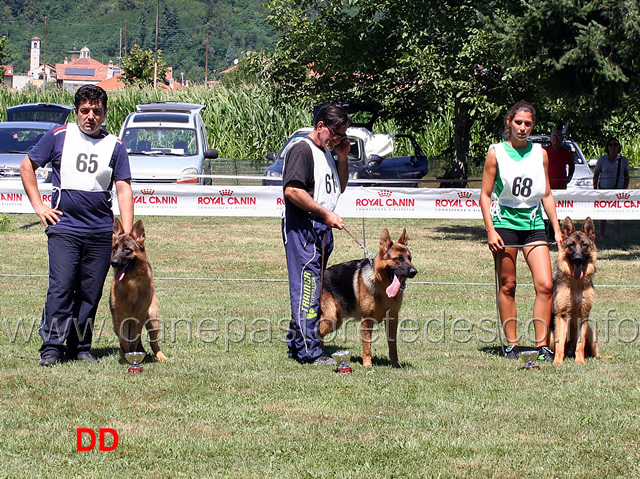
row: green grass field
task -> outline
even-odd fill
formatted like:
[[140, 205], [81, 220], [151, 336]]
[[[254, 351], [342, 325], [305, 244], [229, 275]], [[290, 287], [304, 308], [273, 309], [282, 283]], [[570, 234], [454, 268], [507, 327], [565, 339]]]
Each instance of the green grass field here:
[[[523, 363], [500, 358], [496, 330], [493, 266], [480, 221], [408, 220], [366, 220], [366, 244], [374, 250], [381, 228], [387, 226], [395, 240], [406, 226], [418, 275], [407, 284], [398, 350], [402, 369], [391, 369], [382, 337], [374, 344], [374, 368], [362, 369], [356, 326], [352, 324], [326, 347], [328, 351], [353, 350], [352, 375], [337, 374], [332, 368], [301, 365], [287, 358], [284, 339], [289, 309], [285, 262], [277, 218], [144, 218], [163, 324], [162, 349], [170, 361], [144, 363], [142, 375], [130, 375], [121, 363], [107, 305], [108, 279], [96, 322], [93, 353], [102, 361], [97, 365], [73, 362], [46, 369], [37, 365], [40, 340], [37, 331], [47, 285], [46, 237], [35, 215], [10, 215], [11, 231], [0, 233], [0, 447], [1, 477], [312, 478], [432, 478], [436, 477], [557, 478], [640, 477], [640, 386], [638, 379], [640, 325], [637, 310], [640, 275], [640, 223], [623, 223], [623, 241], [601, 240], [593, 315], [603, 353], [611, 359], [589, 360], [586, 366], [576, 366], [571, 358], [561, 368], [541, 363], [539, 371], [522, 370]], [[120, 441], [114, 451], [76, 451], [76, 429], [116, 429]], [[533, 291], [527, 267], [519, 257], [518, 311], [523, 323], [532, 315]], [[344, 232], [336, 232], [336, 245], [330, 264], [361, 257], [360, 250]], [[362, 221], [347, 218], [347, 228], [361, 238]], [[524, 325], [522, 345], [530, 345]]]

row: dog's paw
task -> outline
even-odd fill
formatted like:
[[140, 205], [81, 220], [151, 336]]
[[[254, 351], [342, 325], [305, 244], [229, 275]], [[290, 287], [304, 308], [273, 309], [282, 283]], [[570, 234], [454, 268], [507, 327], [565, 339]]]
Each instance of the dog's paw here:
[[563, 359], [556, 357], [553, 362], [553, 365], [559, 366], [563, 365]]
[[156, 359], [161, 361], [168, 360], [168, 358], [160, 351], [158, 351], [155, 355]]

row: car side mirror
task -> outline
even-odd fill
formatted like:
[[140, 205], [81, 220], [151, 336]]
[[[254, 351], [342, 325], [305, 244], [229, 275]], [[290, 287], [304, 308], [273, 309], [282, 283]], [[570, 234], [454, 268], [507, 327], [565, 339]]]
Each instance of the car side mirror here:
[[204, 153], [204, 157], [210, 159], [217, 159], [219, 154], [217, 149], [212, 149], [214, 148], [210, 149], [207, 149]]
[[588, 162], [589, 167], [595, 168], [593, 167], [595, 167], [597, 163], [597, 159], [590, 159]]
[[275, 161], [276, 157], [276, 154], [274, 152], [270, 152], [266, 154], [266, 158], [271, 161]]

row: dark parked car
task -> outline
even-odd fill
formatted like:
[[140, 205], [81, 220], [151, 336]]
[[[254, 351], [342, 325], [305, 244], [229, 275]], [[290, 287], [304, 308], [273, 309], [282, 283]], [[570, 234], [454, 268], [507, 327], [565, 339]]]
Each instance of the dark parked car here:
[[[0, 179], [20, 179], [19, 167], [25, 156], [46, 132], [65, 123], [69, 114], [73, 111], [73, 106], [48, 103], [34, 103], [14, 106], [7, 109], [7, 116], [9, 121], [0, 123]], [[36, 178], [41, 182], [50, 181], [50, 171], [40, 167], [36, 172]]]
[[[428, 173], [428, 160], [415, 138], [407, 134], [374, 134], [367, 128], [363, 126], [353, 126], [348, 128], [346, 133], [350, 140], [351, 148], [348, 158], [349, 162], [349, 185], [361, 184], [371, 186], [376, 182], [359, 182], [354, 180], [415, 180], [423, 178]], [[312, 128], [303, 128], [294, 132], [278, 153], [269, 153], [266, 157], [274, 162], [266, 169], [263, 184], [268, 185], [282, 185], [281, 181], [285, 155], [291, 146], [309, 134]], [[419, 183], [415, 181], [403, 182], [395, 182], [394, 186], [416, 187]]]

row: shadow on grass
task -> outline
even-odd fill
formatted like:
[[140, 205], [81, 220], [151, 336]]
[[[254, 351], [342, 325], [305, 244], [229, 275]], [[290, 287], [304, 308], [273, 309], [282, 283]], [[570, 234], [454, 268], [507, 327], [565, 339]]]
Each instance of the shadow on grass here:
[[[393, 368], [391, 361], [387, 358], [383, 357], [378, 357], [374, 355], [372, 358], [372, 366], [382, 366], [386, 367]], [[352, 356], [351, 361], [358, 363], [362, 365], [362, 356]], [[401, 369], [408, 368], [412, 367], [410, 363], [400, 361], [399, 363]]]
[[484, 228], [477, 226], [457, 226], [453, 225], [451, 226], [442, 226], [435, 228], [437, 232], [444, 234], [448, 240], [463, 241], [486, 242], [487, 238]]
[[109, 356], [115, 355], [119, 356], [120, 347], [101, 347], [99, 348], [92, 348], [91, 353], [98, 359], [100, 359]]
[[[372, 365], [375, 366], [393, 367], [391, 362], [388, 357], [380, 357], [373, 355], [372, 360]], [[336, 352], [343, 351], [345, 348], [340, 348], [336, 346], [325, 346], [323, 351], [327, 354], [331, 355]], [[352, 350], [349, 362], [353, 363], [357, 363], [362, 365], [362, 355], [357, 355]], [[400, 368], [404, 368], [411, 367], [410, 363], [400, 361]]]
[[[116, 356], [121, 363], [120, 354], [120, 347], [103, 347], [101, 348], [92, 348], [91, 352], [95, 357], [99, 359], [104, 358], [110, 356]], [[158, 362], [153, 353], [146, 350], [144, 350], [145, 356], [142, 362], [145, 363], [151, 363]]]
[[505, 357], [501, 346], [488, 346], [481, 348], [480, 351], [486, 354], [488, 354], [496, 356]]
[[[616, 241], [613, 237], [614, 230], [613, 221], [608, 221], [606, 234], [608, 235], [603, 239], [599, 237], [598, 220], [596, 220], [596, 244], [600, 251], [614, 250], [606, 256], [608, 259], [628, 261], [637, 260], [640, 255], [640, 221], [626, 220], [622, 222], [621, 233], [622, 239]], [[481, 243], [486, 243], [487, 239], [484, 228], [479, 226], [452, 225], [448, 226], [440, 226], [434, 229], [445, 236], [447, 240], [468, 242], [469, 241]], [[583, 221], [579, 219], [576, 223], [577, 230], [581, 228]], [[552, 251], [557, 251], [556, 246], [552, 246]]]
[[[605, 238], [600, 237], [599, 232], [599, 221], [595, 219], [596, 227], [596, 244], [599, 250], [619, 250], [608, 256], [609, 259], [630, 260], [636, 260], [640, 252], [640, 221], [622, 221], [621, 228], [621, 239], [617, 240], [613, 238], [614, 232], [614, 221], [607, 221], [606, 234]], [[581, 227], [582, 223], [578, 221], [577, 228]]]
[[19, 229], [26, 230], [31, 228], [35, 226], [37, 226], [41, 224], [41, 222], [38, 221], [30, 223], [20, 226]]

